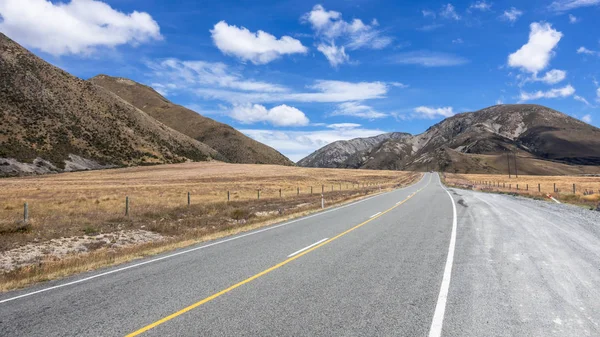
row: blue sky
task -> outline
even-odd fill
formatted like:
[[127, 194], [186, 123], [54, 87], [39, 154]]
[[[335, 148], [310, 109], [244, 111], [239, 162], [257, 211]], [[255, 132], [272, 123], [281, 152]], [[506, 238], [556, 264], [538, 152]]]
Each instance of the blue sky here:
[[274, 147], [295, 161], [332, 141], [396, 131], [419, 133], [444, 118], [460, 112], [473, 111], [499, 103], [538, 103], [558, 110], [600, 127], [600, 24], [600, 0], [464, 1], [324, 1], [311, 3], [304, 1], [234, 1], [80, 0], [59, 2], [42, 0], [0, 0], [0, 30], [46, 60], [81, 78], [88, 78], [101, 73], [129, 78], [153, 87], [174, 102], [191, 108], [199, 113], [231, 125], [252, 137]]

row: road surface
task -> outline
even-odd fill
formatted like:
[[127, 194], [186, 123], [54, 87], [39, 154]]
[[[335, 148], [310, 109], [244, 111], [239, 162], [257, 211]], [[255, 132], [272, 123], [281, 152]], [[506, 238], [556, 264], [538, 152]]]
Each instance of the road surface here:
[[247, 233], [115, 267], [75, 276], [0, 295], [0, 336], [348, 336], [600, 336], [600, 215], [568, 205], [557, 205], [515, 197], [444, 188], [436, 174], [427, 174], [414, 185], [310, 216]]

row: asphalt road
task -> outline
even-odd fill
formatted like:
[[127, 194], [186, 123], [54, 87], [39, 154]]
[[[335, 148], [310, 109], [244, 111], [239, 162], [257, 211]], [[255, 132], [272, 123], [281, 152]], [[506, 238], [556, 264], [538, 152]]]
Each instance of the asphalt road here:
[[426, 174], [422, 180], [412, 186], [307, 217], [156, 257], [0, 295], [0, 336], [122, 336], [130, 334], [153, 336], [534, 336], [600, 336], [600, 216], [571, 206], [557, 205], [518, 198], [459, 190], [445, 191], [436, 174]]

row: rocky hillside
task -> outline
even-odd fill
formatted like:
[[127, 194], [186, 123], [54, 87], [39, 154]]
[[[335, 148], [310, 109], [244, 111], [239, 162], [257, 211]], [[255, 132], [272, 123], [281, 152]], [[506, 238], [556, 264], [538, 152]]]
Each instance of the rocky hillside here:
[[171, 102], [151, 88], [128, 79], [112, 77], [104, 75], [99, 75], [89, 80], [89, 81], [112, 92], [166, 125], [188, 136], [204, 143], [215, 149], [231, 162], [238, 163], [267, 164], [294, 165], [289, 159], [274, 149], [250, 138], [228, 125], [212, 120], [184, 107]]
[[341, 168], [361, 168], [369, 159], [370, 154], [375, 149], [380, 148], [383, 143], [391, 139], [402, 140], [413, 138], [411, 134], [405, 133], [394, 132], [379, 135], [374, 137], [362, 138], [358, 138], [346, 141], [336, 141], [320, 149], [299, 161], [297, 164], [304, 167]]
[[[523, 173], [539, 174], [588, 173], [596, 168], [591, 166], [600, 166], [600, 129], [552, 109], [537, 105], [521, 105], [498, 105], [474, 112], [458, 114], [444, 120], [418, 135], [387, 139], [382, 142], [377, 142], [361, 152], [360, 161], [344, 161], [326, 167], [353, 167], [375, 169], [432, 170], [459, 172], [504, 173], [508, 171], [506, 152], [516, 152]], [[299, 165], [320, 167], [325, 162], [332, 162], [326, 158], [338, 148], [346, 146], [345, 142], [337, 142], [326, 146], [300, 161]]]
[[0, 33], [0, 176], [64, 171], [107, 167], [208, 160], [212, 159], [227, 160], [211, 147], [178, 132], [168, 127], [106, 89], [75, 77], [45, 62], [4, 35]]

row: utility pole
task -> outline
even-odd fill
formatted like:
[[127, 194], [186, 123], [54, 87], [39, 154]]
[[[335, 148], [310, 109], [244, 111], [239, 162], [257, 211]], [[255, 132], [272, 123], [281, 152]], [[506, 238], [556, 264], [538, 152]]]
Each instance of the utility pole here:
[[509, 153], [508, 151], [506, 156], [507, 158], [508, 169], [509, 179], [511, 178], [511, 174], [510, 159]]

